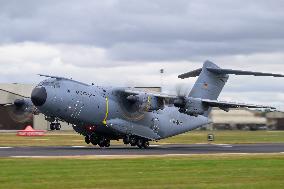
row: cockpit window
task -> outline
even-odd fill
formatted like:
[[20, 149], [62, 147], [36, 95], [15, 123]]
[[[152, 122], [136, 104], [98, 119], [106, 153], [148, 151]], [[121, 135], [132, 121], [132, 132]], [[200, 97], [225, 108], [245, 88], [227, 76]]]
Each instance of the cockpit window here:
[[39, 83], [37, 86], [48, 86], [56, 88], [60, 88], [60, 83], [55, 79], [48, 79], [46, 80], [45, 80]]

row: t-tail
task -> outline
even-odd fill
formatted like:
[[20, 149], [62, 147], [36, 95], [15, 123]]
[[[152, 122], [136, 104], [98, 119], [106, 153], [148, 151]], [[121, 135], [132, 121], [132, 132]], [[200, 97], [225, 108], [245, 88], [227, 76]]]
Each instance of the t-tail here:
[[[284, 77], [284, 75], [278, 74], [267, 73], [248, 71], [237, 70], [227, 69], [223, 69], [219, 67], [215, 64], [207, 60], [203, 65], [203, 67], [199, 69], [179, 75], [178, 77], [182, 79], [193, 77], [198, 77], [198, 78], [192, 89], [186, 98], [190, 102], [195, 102], [198, 98], [201, 103], [200, 107], [206, 107], [207, 109], [213, 107], [218, 107], [224, 110], [228, 110], [230, 108], [246, 107], [251, 108], [265, 108], [274, 109], [273, 107], [257, 105], [228, 102], [221, 101], [217, 101], [218, 98], [224, 86], [229, 78], [229, 74], [240, 75], [266, 76], [279, 77]], [[207, 116], [209, 112], [205, 110], [203, 115]], [[191, 103], [187, 103], [188, 105], [187, 109], [190, 109], [190, 105]]]
[[208, 70], [208, 68], [221, 69], [217, 65], [209, 61], [207, 61], [203, 64], [203, 68], [198, 69], [194, 71], [183, 74], [179, 76], [179, 78], [184, 79], [184, 78], [193, 77], [199, 76], [188, 96], [190, 97], [197, 98], [207, 99], [216, 100], [219, 96], [221, 92], [229, 77], [229, 75], [225, 74], [217, 74]]

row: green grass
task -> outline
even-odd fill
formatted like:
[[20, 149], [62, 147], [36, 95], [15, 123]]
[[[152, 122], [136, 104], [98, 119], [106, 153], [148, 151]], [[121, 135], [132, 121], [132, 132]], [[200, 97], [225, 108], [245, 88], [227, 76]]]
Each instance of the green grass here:
[[199, 156], [187, 157], [123, 159], [0, 159], [0, 188], [19, 189], [19, 188], [28, 189], [39, 188], [43, 189], [52, 188], [74, 188], [79, 189], [88, 188], [123, 189], [127, 188], [136, 189], [186, 189], [184, 188], [197, 189], [203, 188], [210, 189], [238, 189], [243, 188], [254, 189], [265, 189], [284, 188], [284, 156], [278, 155], [223, 156], [213, 156], [201, 155]]
[[175, 137], [170, 138], [163, 140], [161, 140], [161, 143], [184, 143], [188, 144], [193, 143], [206, 143], [207, 141], [207, 136], [209, 133], [213, 133], [215, 135], [215, 139], [214, 143], [236, 144], [243, 143], [283, 143], [284, 141], [284, 131], [237, 131], [233, 130], [235, 131], [195, 131], [179, 135]]
[[[214, 143], [224, 143], [228, 144], [239, 143], [284, 143], [284, 131], [212, 131], [214, 132], [206, 131], [193, 131], [166, 139], [160, 140], [159, 143], [180, 143], [182, 144], [207, 143], [207, 133], [215, 133], [215, 139]], [[0, 133], [0, 146], [46, 146], [82, 145], [86, 145], [82, 136], [74, 132], [48, 132], [47, 136], [37, 137], [20, 137], [13, 133]], [[112, 141], [112, 144], [122, 144], [122, 142]]]

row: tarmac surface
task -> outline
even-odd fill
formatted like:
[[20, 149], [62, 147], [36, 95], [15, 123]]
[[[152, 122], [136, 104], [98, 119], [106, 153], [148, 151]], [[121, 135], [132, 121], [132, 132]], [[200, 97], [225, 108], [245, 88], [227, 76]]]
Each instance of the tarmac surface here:
[[243, 154], [244, 153], [284, 153], [284, 143], [275, 144], [211, 144], [178, 144], [156, 145], [151, 145], [149, 149], [138, 149], [137, 147], [133, 147], [122, 145], [114, 145], [108, 148], [102, 148], [86, 146], [60, 146], [38, 147], [16, 147], [0, 146], [0, 157], [21, 157], [44, 156], [72, 156], [95, 155], [99, 156], [102, 155], [143, 155], [173, 155], [200, 154], [237, 153]]

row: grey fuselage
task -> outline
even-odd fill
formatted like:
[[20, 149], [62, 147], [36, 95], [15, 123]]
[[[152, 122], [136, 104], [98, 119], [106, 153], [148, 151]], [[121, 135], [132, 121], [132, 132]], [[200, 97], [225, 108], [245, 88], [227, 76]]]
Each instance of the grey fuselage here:
[[44, 88], [46, 92], [46, 100], [41, 104], [35, 104], [38, 110], [46, 116], [46, 117], [53, 118], [72, 124], [74, 130], [83, 135], [87, 135], [90, 134], [89, 127], [92, 126], [92, 132], [96, 132], [103, 135], [108, 135], [117, 139], [127, 135], [135, 135], [152, 140], [157, 140], [180, 134], [194, 129], [209, 123], [208, 117], [204, 116], [190, 116], [179, 112], [178, 108], [166, 105], [163, 109], [150, 112], [143, 112], [132, 109], [127, 104], [126, 94], [120, 91], [126, 88], [102, 87], [93, 85], [89, 85], [79, 82], [73, 80], [52, 78], [40, 82], [35, 89]]

